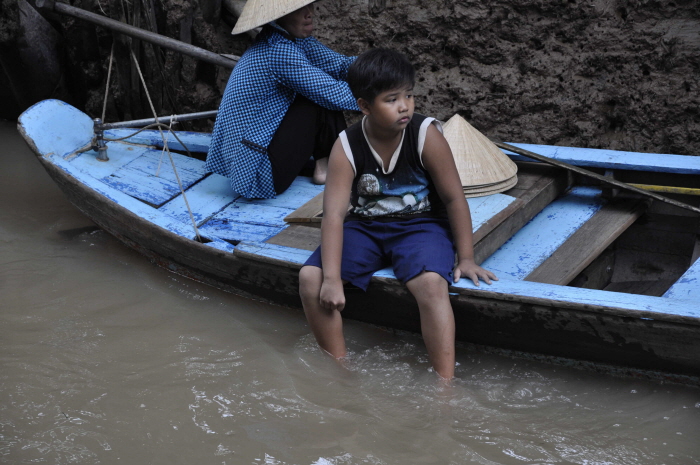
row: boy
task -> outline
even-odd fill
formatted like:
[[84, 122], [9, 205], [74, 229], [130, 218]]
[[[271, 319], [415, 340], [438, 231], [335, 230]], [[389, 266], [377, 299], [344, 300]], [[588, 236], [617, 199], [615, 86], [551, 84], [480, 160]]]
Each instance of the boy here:
[[[414, 113], [413, 87], [416, 72], [404, 56], [393, 50], [378, 48], [363, 53], [349, 68], [347, 81], [364, 116], [362, 121], [342, 132], [331, 151], [323, 204], [322, 243], [300, 270], [300, 294], [307, 319], [319, 345], [337, 359], [347, 354], [340, 313], [345, 306], [344, 283], [349, 282], [365, 291], [374, 272], [391, 264], [397, 278], [404, 282], [418, 302], [422, 333], [431, 363], [439, 376], [448, 379], [454, 376], [455, 354], [455, 323], [448, 292], [450, 278], [457, 282], [463, 275], [478, 285], [480, 278], [489, 284], [496, 275], [476, 265], [473, 258], [472, 227], [469, 209], [449, 146], [437, 121]], [[455, 247], [458, 259], [455, 266]]]

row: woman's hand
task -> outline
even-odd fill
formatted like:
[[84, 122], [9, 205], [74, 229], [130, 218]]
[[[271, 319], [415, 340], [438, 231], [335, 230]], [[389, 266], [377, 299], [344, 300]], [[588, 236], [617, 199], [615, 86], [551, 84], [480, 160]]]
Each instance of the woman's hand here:
[[480, 286], [479, 278], [488, 284], [491, 284], [491, 280], [498, 280], [494, 273], [485, 269], [484, 269], [476, 264], [473, 259], [461, 259], [455, 267], [453, 271], [453, 279], [455, 283], [458, 282], [461, 277], [471, 279], [476, 286]]
[[324, 279], [321, 287], [320, 296], [320, 304], [323, 309], [331, 310], [343, 311], [346, 302], [342, 280], [328, 279]]

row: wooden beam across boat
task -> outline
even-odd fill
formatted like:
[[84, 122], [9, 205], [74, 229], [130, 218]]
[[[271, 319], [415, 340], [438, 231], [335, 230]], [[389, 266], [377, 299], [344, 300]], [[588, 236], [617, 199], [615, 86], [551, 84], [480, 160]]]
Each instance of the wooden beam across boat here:
[[561, 246], [523, 280], [527, 281], [563, 285], [568, 284], [577, 276], [635, 221], [641, 216], [648, 203], [639, 199], [617, 199], [599, 210], [591, 219], [586, 222]]

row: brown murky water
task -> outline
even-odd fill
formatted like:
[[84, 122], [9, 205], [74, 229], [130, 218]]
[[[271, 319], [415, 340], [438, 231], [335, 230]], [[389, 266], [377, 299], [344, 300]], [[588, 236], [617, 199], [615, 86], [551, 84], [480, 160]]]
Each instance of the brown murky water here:
[[0, 405], [0, 462], [10, 464], [318, 464], [578, 464], [683, 465], [700, 463], [700, 390], [600, 375], [459, 349], [458, 379], [449, 393], [437, 387], [419, 337], [393, 334], [351, 321], [347, 328], [352, 355], [345, 370], [320, 353], [307, 329], [302, 312], [256, 303], [190, 281], [157, 268], [94, 226], [63, 198], [9, 122], [0, 122]]

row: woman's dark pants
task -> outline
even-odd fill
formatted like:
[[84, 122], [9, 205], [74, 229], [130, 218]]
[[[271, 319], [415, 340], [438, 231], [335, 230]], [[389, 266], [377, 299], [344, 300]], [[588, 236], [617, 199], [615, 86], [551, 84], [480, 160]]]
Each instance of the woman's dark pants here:
[[347, 126], [342, 111], [334, 111], [326, 109], [304, 97], [298, 94], [289, 108], [268, 147], [268, 156], [271, 161], [274, 186], [276, 193], [280, 194], [286, 190], [312, 157], [316, 160], [330, 156], [330, 151], [338, 136]]

